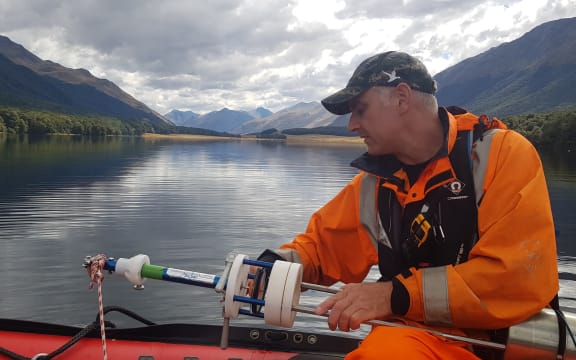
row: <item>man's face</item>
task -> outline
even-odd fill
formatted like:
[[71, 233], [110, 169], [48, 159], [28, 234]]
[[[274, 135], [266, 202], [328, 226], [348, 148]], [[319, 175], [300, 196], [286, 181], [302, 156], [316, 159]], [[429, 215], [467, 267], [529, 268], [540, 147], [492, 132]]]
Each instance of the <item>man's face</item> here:
[[366, 91], [351, 102], [350, 106], [352, 111], [348, 128], [352, 132], [357, 132], [364, 141], [368, 149], [368, 153], [372, 155], [386, 155], [394, 152], [397, 146], [396, 141], [399, 129], [399, 123], [398, 110], [394, 87], [381, 87], [377, 88], [373, 87]]

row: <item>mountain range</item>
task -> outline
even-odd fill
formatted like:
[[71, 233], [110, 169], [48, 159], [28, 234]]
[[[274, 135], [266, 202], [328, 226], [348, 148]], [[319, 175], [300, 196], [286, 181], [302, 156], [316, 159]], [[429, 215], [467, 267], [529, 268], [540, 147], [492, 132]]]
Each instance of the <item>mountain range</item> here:
[[141, 120], [145, 119], [160, 126], [173, 126], [172, 121], [154, 111], [125, 92], [112, 82], [95, 77], [88, 71], [84, 69], [70, 69], [48, 60], [42, 60], [20, 45], [13, 42], [8, 38], [0, 35], [0, 105], [78, 114], [108, 116], [122, 119]]
[[[164, 115], [158, 114], [108, 80], [96, 78], [85, 69], [70, 69], [48, 60], [42, 60], [6, 37], [0, 35], [0, 106], [9, 106], [65, 112], [77, 114], [101, 115], [133, 120], [145, 119], [159, 126], [180, 126], [205, 129], [235, 134], [249, 134], [271, 129], [284, 130], [297, 128], [340, 127], [347, 126], [349, 115], [338, 116], [328, 113], [319, 102], [300, 103], [274, 113], [264, 108], [258, 108], [251, 111], [240, 111], [226, 108], [200, 115], [191, 111], [174, 110]], [[513, 115], [554, 111], [576, 107], [576, 92], [573, 87], [576, 82], [576, 18], [567, 18], [544, 23], [515, 40], [495, 47], [446, 69], [434, 76], [439, 86], [437, 96], [440, 105], [457, 105], [468, 109], [473, 112], [502, 117]]]
[[576, 91], [573, 86], [576, 82], [576, 18], [568, 18], [545, 23], [535, 28], [514, 41], [500, 45], [474, 57], [465, 60], [437, 74], [435, 79], [439, 85], [438, 100], [441, 105], [458, 105], [475, 112], [488, 112], [502, 117], [512, 115], [553, 111], [576, 107]]
[[182, 126], [200, 128], [208, 128], [215, 131], [231, 133], [241, 133], [242, 125], [249, 121], [268, 117], [273, 114], [270, 110], [261, 107], [249, 112], [232, 110], [225, 108], [218, 111], [214, 111], [202, 116], [192, 111], [185, 111], [173, 110], [167, 114], [165, 116], [173, 121], [177, 125]]

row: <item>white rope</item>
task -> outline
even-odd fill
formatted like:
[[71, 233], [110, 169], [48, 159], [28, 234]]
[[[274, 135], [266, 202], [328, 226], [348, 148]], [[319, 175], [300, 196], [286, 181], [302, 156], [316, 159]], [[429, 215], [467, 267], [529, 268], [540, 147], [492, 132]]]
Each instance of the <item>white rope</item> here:
[[105, 326], [104, 317], [103, 302], [102, 289], [103, 273], [102, 271], [104, 267], [106, 258], [105, 254], [101, 254], [94, 257], [91, 262], [90, 266], [88, 270], [91, 281], [89, 287], [90, 291], [93, 287], [95, 283], [97, 285], [98, 299], [99, 315], [100, 329], [102, 342], [103, 354], [103, 359], [106, 360], [108, 359], [106, 343]]

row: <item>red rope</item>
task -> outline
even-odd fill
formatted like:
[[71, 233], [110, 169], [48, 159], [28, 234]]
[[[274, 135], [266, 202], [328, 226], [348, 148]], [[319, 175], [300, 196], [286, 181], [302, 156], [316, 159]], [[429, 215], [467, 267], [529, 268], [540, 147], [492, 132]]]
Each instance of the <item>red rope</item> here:
[[102, 271], [104, 267], [106, 258], [105, 254], [100, 254], [92, 258], [88, 272], [91, 280], [90, 283], [89, 288], [91, 291], [95, 283], [97, 286], [98, 295], [99, 317], [100, 327], [101, 333], [103, 352], [103, 359], [106, 360], [108, 359], [107, 352], [105, 330], [103, 303], [102, 289], [103, 273]]

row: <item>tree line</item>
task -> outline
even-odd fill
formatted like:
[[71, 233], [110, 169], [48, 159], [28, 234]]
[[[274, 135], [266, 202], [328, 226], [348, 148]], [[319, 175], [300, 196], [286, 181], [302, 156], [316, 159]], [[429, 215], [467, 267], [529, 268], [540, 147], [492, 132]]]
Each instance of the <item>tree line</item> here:
[[45, 111], [9, 108], [0, 108], [0, 132], [12, 134], [29, 134], [33, 135], [54, 134], [68, 134], [92, 136], [121, 135], [140, 135], [145, 133], [163, 131], [159, 127], [144, 119], [138, 121], [134, 120], [123, 120], [111, 117], [65, 114]]
[[[137, 136], [146, 133], [175, 134], [193, 134], [219, 136], [240, 136], [204, 129], [155, 124], [146, 119], [137, 119], [128, 120], [109, 117], [65, 114], [46, 111], [9, 108], [0, 108], [0, 133], [17, 134], [70, 134], [90, 136], [124, 135]], [[544, 113], [533, 113], [522, 115], [509, 116], [501, 119], [509, 128], [518, 131], [534, 144], [538, 149], [562, 151], [576, 150], [576, 109]], [[281, 134], [312, 134], [319, 130], [322, 134], [342, 136], [346, 135], [345, 127], [323, 127], [318, 129], [296, 129], [284, 130]]]
[[156, 124], [147, 119], [122, 119], [104, 116], [90, 115], [66, 114], [47, 111], [4, 107], [0, 107], [0, 133], [41, 135], [50, 134], [67, 134], [89, 136], [112, 136], [117, 135], [138, 136], [146, 133], [169, 134], [189, 134], [219, 136], [236, 136], [229, 134], [205, 129], [176, 126], [165, 124]]
[[524, 115], [509, 116], [501, 120], [510, 128], [517, 131], [523, 135], [535, 145], [539, 149], [562, 151], [572, 151], [576, 150], [576, 110], [566, 110], [557, 112], [543, 113], [532, 113]]

